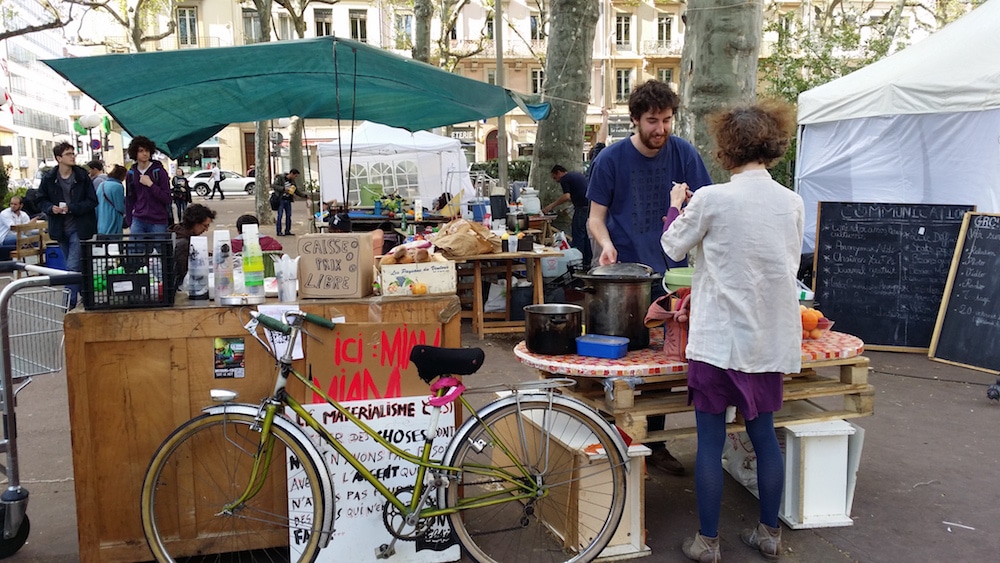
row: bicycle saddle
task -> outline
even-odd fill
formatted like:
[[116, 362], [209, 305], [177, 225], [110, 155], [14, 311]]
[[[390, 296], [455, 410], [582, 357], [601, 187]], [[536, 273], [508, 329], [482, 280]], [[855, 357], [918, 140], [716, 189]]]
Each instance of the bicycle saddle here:
[[485, 356], [484, 351], [478, 348], [464, 348], [458, 349], [446, 348], [424, 345], [417, 345], [411, 351], [410, 360], [417, 368], [419, 377], [428, 384], [436, 377], [443, 375], [469, 375], [476, 372], [483, 364]]

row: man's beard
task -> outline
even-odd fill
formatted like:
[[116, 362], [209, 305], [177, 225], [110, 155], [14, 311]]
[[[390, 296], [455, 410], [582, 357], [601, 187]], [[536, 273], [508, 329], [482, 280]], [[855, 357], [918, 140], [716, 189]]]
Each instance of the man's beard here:
[[661, 136], [655, 138], [653, 135], [645, 134], [639, 129], [638, 133], [640, 141], [646, 148], [653, 150], [658, 150], [664, 147], [670, 135], [665, 133]]

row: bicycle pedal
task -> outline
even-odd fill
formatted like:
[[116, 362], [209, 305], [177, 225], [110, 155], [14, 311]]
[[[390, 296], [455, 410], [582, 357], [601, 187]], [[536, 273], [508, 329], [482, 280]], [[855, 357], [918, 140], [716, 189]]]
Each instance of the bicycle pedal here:
[[395, 551], [394, 546], [387, 544], [383, 544], [376, 549], [376, 559], [386, 559], [394, 555], [395, 555]]

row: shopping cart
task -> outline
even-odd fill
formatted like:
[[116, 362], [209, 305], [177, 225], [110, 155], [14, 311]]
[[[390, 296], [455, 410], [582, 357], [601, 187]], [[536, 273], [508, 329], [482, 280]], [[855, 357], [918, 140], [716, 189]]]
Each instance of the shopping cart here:
[[68, 296], [59, 286], [82, 283], [82, 274], [15, 262], [0, 262], [0, 273], [21, 270], [35, 274], [10, 281], [0, 291], [0, 356], [2, 360], [2, 373], [0, 379], [0, 411], [3, 417], [3, 438], [0, 442], [0, 453], [6, 453], [6, 458], [0, 469], [7, 478], [7, 487], [0, 496], [0, 521], [2, 528], [0, 535], [0, 558], [8, 557], [19, 550], [27, 539], [31, 525], [26, 513], [29, 492], [21, 486], [19, 478], [15, 395], [30, 382], [32, 376], [61, 370], [63, 365], [62, 338], [62, 318], [66, 311]]

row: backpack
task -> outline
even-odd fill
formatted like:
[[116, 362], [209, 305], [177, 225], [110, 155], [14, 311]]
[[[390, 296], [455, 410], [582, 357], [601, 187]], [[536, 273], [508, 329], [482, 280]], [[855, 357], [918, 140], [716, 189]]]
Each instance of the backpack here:
[[280, 206], [280, 196], [277, 191], [272, 191], [269, 198], [269, 202], [271, 209], [276, 211]]

